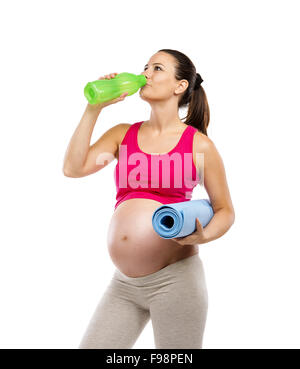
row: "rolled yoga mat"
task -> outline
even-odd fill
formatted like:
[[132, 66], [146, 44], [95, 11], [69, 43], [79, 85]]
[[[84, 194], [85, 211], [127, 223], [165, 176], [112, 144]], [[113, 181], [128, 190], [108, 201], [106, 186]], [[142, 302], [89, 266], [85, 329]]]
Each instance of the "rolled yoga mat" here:
[[198, 218], [203, 228], [209, 223], [214, 214], [211, 204], [207, 199], [202, 199], [200, 200], [192, 200], [176, 203], [162, 205], [154, 211], [152, 218], [152, 224], [155, 231], [163, 238], [168, 239], [176, 237], [184, 237], [192, 233], [196, 230], [196, 218]]

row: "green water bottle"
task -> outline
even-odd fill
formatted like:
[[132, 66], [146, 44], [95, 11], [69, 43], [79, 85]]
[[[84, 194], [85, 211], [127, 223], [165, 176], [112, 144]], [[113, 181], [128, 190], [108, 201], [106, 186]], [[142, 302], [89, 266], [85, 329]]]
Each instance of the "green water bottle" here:
[[86, 98], [91, 105], [106, 102], [116, 98], [120, 96], [123, 92], [128, 92], [128, 95], [131, 95], [137, 92], [139, 88], [145, 85], [147, 81], [146, 77], [143, 75], [138, 75], [131, 73], [124, 72], [116, 75], [113, 79], [106, 79], [96, 80], [92, 82], [87, 83], [84, 89], [84, 94]]

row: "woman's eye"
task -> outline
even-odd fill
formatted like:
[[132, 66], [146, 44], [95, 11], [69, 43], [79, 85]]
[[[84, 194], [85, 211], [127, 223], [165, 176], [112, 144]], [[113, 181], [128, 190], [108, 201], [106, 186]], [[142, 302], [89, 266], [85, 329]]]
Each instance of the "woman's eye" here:
[[[161, 67], [157, 66], [154, 67], [156, 68], [160, 68], [162, 71]], [[144, 72], [147, 68], [146, 66], [144, 69]]]

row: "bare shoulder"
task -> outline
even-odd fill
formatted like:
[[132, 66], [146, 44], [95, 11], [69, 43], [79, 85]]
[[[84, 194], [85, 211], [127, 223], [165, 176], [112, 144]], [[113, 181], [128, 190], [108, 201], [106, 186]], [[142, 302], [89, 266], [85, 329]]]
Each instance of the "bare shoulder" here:
[[133, 124], [125, 123], [121, 123], [116, 126], [117, 134], [116, 132], [117, 148], [115, 155], [116, 159], [119, 160], [119, 147], [125, 136], [127, 131], [130, 127]]
[[120, 145], [127, 131], [130, 127], [133, 124], [127, 123], [120, 123], [115, 126], [116, 128], [117, 144]]
[[[204, 164], [207, 166], [209, 163], [218, 161], [221, 159], [217, 149], [213, 141], [207, 136], [203, 133], [199, 131], [198, 131], [194, 134], [193, 149], [193, 160], [196, 167], [198, 171], [198, 173], [202, 173], [203, 169], [202, 165]], [[198, 157], [199, 154], [205, 156]], [[203, 163], [203, 159], [205, 159], [204, 161]]]
[[198, 153], [202, 152], [206, 152], [213, 149], [214, 148], [214, 144], [212, 140], [207, 136], [203, 133], [199, 131], [197, 131], [194, 136], [194, 151]]

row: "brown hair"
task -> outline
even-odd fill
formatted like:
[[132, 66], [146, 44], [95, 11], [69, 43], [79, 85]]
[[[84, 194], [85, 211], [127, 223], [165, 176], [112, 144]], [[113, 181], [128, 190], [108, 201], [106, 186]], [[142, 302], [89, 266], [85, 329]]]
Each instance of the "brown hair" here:
[[198, 89], [194, 90], [194, 86], [196, 81], [196, 69], [194, 65], [190, 59], [184, 54], [176, 50], [168, 49], [162, 49], [158, 52], [165, 52], [172, 55], [176, 59], [175, 68], [175, 78], [178, 80], [185, 79], [189, 82], [189, 86], [181, 97], [178, 104], [178, 108], [188, 106], [188, 111], [187, 116], [183, 118], [185, 124], [190, 125], [194, 127], [207, 136], [207, 128], [209, 124], [210, 116], [210, 111], [207, 99], [206, 94], [201, 84]]

